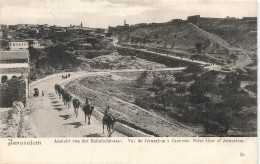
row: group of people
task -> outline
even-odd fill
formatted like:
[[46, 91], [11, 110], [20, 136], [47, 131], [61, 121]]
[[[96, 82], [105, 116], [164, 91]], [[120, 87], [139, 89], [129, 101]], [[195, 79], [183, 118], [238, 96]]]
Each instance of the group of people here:
[[[34, 91], [34, 95], [32, 96], [39, 96], [39, 92], [38, 88], [35, 88]], [[42, 96], [44, 96], [44, 91], [42, 89]]]
[[70, 74], [64, 76], [63, 74], [62, 77], [63, 78], [69, 78], [70, 76]]

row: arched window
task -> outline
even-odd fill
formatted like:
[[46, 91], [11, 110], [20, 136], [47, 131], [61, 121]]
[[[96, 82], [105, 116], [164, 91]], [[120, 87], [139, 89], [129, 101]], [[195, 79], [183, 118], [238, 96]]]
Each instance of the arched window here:
[[5, 83], [8, 79], [8, 78], [5, 74], [3, 77], [2, 75], [1, 82], [1, 83]]

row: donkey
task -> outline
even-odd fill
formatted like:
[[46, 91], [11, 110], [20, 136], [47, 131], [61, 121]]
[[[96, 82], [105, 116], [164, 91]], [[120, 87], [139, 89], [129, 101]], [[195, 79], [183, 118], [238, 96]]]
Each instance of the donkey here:
[[86, 116], [88, 116], [88, 125], [91, 124], [90, 121], [91, 116], [94, 109], [94, 107], [88, 104], [86, 104], [83, 108], [83, 109], [85, 116], [85, 123], [86, 121]]
[[73, 101], [74, 113], [76, 116], [77, 118], [78, 114], [78, 110], [80, 105], [80, 101], [78, 99], [74, 99]]
[[[103, 125], [103, 135], [104, 133], [104, 128], [105, 124], [107, 126], [107, 130], [110, 138], [111, 135], [114, 131], [114, 125], [116, 121], [116, 120], [110, 113], [107, 117], [105, 114], [102, 121]], [[111, 131], [112, 128], [112, 133]]]

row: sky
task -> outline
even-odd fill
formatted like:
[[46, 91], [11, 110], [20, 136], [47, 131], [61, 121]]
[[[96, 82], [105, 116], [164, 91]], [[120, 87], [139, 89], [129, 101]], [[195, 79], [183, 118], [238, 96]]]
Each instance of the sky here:
[[227, 16], [240, 18], [245, 17], [257, 17], [257, 0], [0, 0], [0, 24], [46, 24], [64, 26], [68, 26], [71, 24], [78, 25], [82, 22], [84, 27], [93, 27], [106, 28], [109, 26], [123, 25], [124, 19], [128, 24], [160, 22], [166, 22], [175, 19], [185, 19], [191, 15], [200, 15], [203, 17], [212, 17], [223, 18]]

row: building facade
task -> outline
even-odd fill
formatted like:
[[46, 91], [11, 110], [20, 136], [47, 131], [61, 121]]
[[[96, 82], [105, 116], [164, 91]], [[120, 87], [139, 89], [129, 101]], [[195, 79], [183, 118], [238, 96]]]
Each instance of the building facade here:
[[9, 46], [10, 50], [24, 50], [29, 48], [29, 45], [27, 41], [21, 41], [17, 40], [15, 41], [11, 41], [9, 42]]
[[29, 51], [27, 50], [23, 51], [0, 51], [0, 72], [1, 84], [13, 78], [17, 78], [18, 77], [22, 78], [25, 82], [25, 88], [22, 88], [26, 90], [26, 97], [28, 100], [29, 92], [29, 81], [28, 83], [30, 69], [29, 64]]
[[32, 39], [25, 39], [26, 42], [27, 40], [29, 47], [38, 48], [40, 47], [40, 44], [38, 40]]

